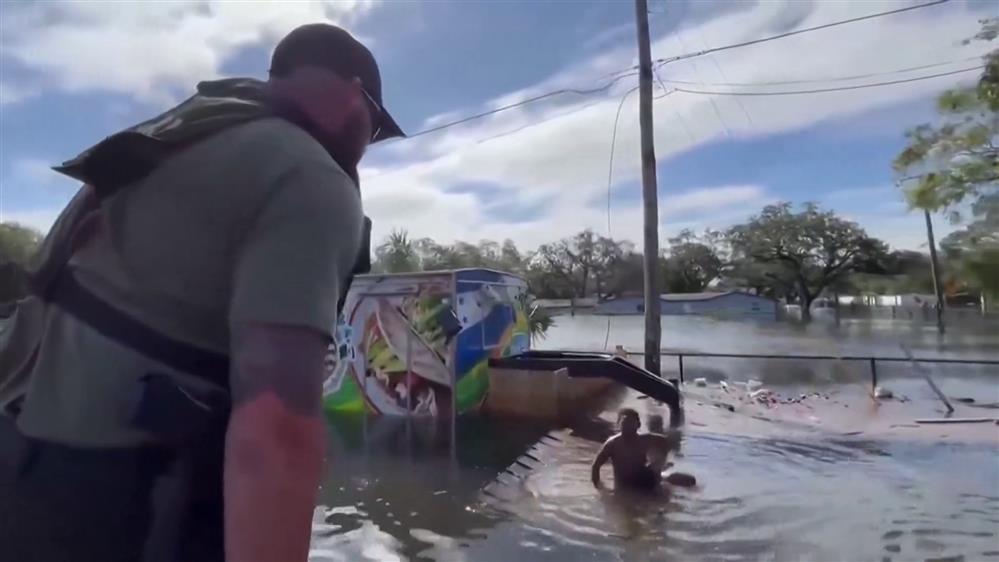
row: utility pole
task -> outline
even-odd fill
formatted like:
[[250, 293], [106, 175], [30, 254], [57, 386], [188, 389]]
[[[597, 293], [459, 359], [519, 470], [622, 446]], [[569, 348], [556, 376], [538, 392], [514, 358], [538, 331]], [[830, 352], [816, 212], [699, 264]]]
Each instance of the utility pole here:
[[660, 377], [661, 310], [658, 278], [659, 254], [658, 231], [658, 211], [656, 165], [653, 131], [652, 92], [652, 73], [647, 0], [635, 0], [637, 36], [639, 56], [639, 115], [641, 142], [644, 243], [643, 263], [644, 267], [645, 369]]
[[940, 281], [940, 273], [931, 217], [929, 211], [924, 208], [924, 214], [931, 261], [931, 271], [936, 299], [936, 303], [935, 307], [937, 328], [939, 333], [943, 334], [945, 330], [943, 315], [945, 304]]

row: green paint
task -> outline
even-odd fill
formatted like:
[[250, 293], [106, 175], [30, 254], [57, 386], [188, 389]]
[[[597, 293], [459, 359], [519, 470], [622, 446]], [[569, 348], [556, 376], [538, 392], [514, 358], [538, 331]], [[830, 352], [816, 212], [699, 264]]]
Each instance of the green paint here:
[[325, 401], [326, 409], [330, 411], [345, 412], [363, 412], [365, 409], [365, 404], [360, 389], [352, 376], [346, 375], [345, 379], [338, 391], [326, 397]]
[[477, 408], [485, 397], [489, 385], [488, 370], [488, 360], [483, 360], [474, 367], [464, 376], [459, 379], [457, 385], [457, 394], [456, 399], [458, 412], [461, 413]]

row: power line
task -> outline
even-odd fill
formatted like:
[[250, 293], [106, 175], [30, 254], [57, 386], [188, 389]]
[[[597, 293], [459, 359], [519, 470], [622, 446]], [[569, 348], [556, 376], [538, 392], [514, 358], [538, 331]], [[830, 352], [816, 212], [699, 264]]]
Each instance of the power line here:
[[608, 90], [619, 81], [629, 76], [633, 76], [638, 73], [623, 71], [627, 73], [618, 75], [602, 86], [590, 89], [583, 89], [565, 88], [537, 95], [527, 99], [453, 121], [410, 134], [406, 138], [413, 138], [429, 134], [468, 122], [496, 114], [508, 110], [556, 96], [565, 94], [590, 95]]
[[[740, 98], [735, 98], [736, 103], [740, 108], [745, 116], [748, 124], [752, 128], [756, 126], [749, 112]], [[712, 62], [722, 79], [727, 81], [728, 79], [720, 64], [714, 56], [708, 55], [707, 57], [710, 62]], [[702, 31], [698, 28], [698, 35], [702, 43], [705, 47], [710, 48], [710, 45], [706, 39]]]
[[686, 59], [732, 49], [754, 45], [801, 34], [858, 22], [944, 4], [952, 0], [936, 0], [932, 2], [910, 6], [903, 8], [861, 16], [779, 34], [762, 38], [703, 50], [697, 52], [658, 59], [653, 62], [659, 66]]
[[[722, 116], [715, 98], [708, 98], [714, 113], [726, 137], [731, 137], [731, 132]], [[678, 29], [674, 35], [682, 51], [687, 49], [686, 44], [683, 39], [682, 31]], [[695, 76], [700, 76], [699, 68], [696, 61], [690, 59], [690, 65], [694, 72]]]
[[661, 80], [673, 84], [682, 84], [703, 86], [746, 87], [788, 85], [851, 81], [866, 78], [872, 78], [899, 74], [951, 65], [956, 63], [980, 60], [980, 56], [966, 58], [884, 71], [853, 75], [823, 78], [776, 81], [746, 82], [725, 82], [709, 83], [685, 80], [671, 79]]
[[[416, 138], [485, 117], [553, 97], [566, 94], [589, 95], [607, 90], [623, 78], [637, 74], [637, 66], [633, 66], [611, 74], [612, 78], [607, 84], [588, 90], [584, 89], [564, 88], [545, 93], [517, 102], [472, 115], [410, 134], [405, 138]], [[707, 54], [748, 46], [800, 34], [915, 10], [946, 3], [952, 0], [936, 0], [931, 2], [839, 21], [753, 40], [655, 60], [654, 67]]]
[[611, 223], [611, 195], [612, 187], [613, 167], [618, 125], [624, 104], [630, 94], [640, 88], [636, 86], [627, 91], [622, 97], [617, 108], [613, 126], [609, 154], [609, 159], [607, 181], [607, 224], [608, 238], [613, 238]]
[[813, 94], [862, 89], [908, 83], [953, 75], [982, 69], [985, 66], [979, 66], [941, 73], [912, 78], [856, 85], [804, 90], [782, 91], [755, 92], [718, 91], [698, 90], [675, 87], [675, 91], [694, 94], [734, 96], [776, 96]]

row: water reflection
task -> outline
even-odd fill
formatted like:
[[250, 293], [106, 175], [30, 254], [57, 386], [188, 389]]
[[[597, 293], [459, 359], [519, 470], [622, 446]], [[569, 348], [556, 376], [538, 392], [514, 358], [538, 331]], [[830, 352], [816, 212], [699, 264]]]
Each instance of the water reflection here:
[[[543, 425], [480, 417], [463, 419], [452, 436], [452, 427], [422, 420], [356, 417], [331, 419], [330, 444], [332, 463], [314, 525], [312, 560], [452, 560], [520, 562], [580, 560], [824, 560], [999, 560], [999, 453], [994, 446], [887, 442], [839, 437], [755, 438], [711, 434], [708, 427], [692, 427], [676, 468], [696, 475], [702, 488], [678, 491], [670, 498], [627, 497], [595, 492], [589, 481], [589, 463], [614, 427], [605, 419], [583, 420], [557, 431]], [[840, 330], [717, 322], [706, 318], [664, 318], [664, 347], [705, 351], [897, 355], [902, 340], [918, 355], [999, 357], [999, 331], [961, 332], [959, 326], [940, 339], [932, 330], [881, 323], [843, 323]], [[865, 365], [843, 362], [690, 360], [686, 374], [730, 381], [756, 378], [788, 395], [797, 392], [868, 392], [870, 379]], [[950, 397], [973, 397], [979, 405], [999, 403], [995, 366], [927, 366]], [[607, 318], [579, 317], [563, 318], [543, 345], [550, 348], [602, 348]], [[899, 395], [910, 398], [911, 415], [932, 414], [937, 405], [925, 382], [903, 364], [879, 366], [879, 378]], [[641, 318], [613, 318], [610, 345], [641, 346]]]
[[595, 492], [589, 482], [589, 465], [609, 424], [599, 421], [551, 433], [540, 425], [475, 418], [460, 426], [456, 447], [449, 446], [450, 428], [385, 418], [367, 420], [331, 420], [331, 446], [335, 460], [322, 494], [324, 507], [317, 511], [312, 560], [638, 560], [919, 560], [960, 556], [973, 561], [999, 552], [999, 469], [994, 448], [950, 445], [897, 444], [845, 439], [826, 441], [737, 437], [698, 433], [690, 434], [676, 469], [696, 474], [703, 488], [677, 491], [672, 497], [637, 497]]

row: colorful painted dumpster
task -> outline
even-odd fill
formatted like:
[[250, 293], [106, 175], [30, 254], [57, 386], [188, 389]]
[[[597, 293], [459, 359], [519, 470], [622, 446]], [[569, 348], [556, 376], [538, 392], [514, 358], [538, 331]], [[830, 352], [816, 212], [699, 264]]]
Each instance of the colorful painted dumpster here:
[[488, 360], [523, 353], [529, 349], [530, 339], [526, 307], [528, 297], [526, 281], [513, 275], [485, 269], [460, 270], [388, 275], [366, 275], [355, 278], [341, 314], [327, 361], [328, 374], [324, 386], [325, 406], [331, 412], [363, 412], [399, 416], [411, 415], [448, 417], [477, 409], [486, 397], [489, 385]]

